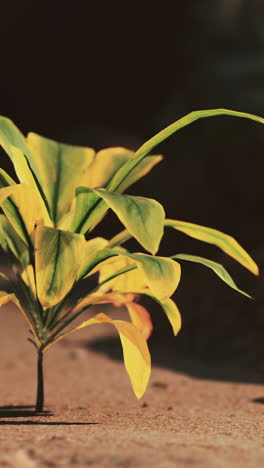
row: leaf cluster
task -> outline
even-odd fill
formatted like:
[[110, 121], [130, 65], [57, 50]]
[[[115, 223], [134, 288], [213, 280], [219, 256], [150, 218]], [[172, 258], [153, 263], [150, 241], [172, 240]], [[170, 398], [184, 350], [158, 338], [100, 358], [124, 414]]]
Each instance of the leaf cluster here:
[[[150, 152], [162, 141], [178, 130], [200, 118], [223, 114], [247, 118], [263, 123], [263, 119], [254, 115], [220, 109], [193, 112], [163, 130], [148, 141], [135, 153], [124, 148], [109, 148], [96, 152], [91, 148], [66, 145], [32, 133], [25, 137], [9, 119], [0, 116], [0, 143], [13, 163], [17, 180], [12, 179], [4, 170], [0, 168], [0, 245], [10, 259], [12, 270], [3, 278], [8, 284], [6, 290], [0, 292], [0, 305], [12, 302], [18, 306], [28, 323], [33, 335], [32, 341], [37, 349], [46, 350], [69, 334], [79, 329], [93, 324], [110, 323], [116, 328], [122, 342], [125, 365], [135, 394], [139, 398], [143, 395], [149, 379], [151, 366], [147, 340], [153, 330], [150, 314], [138, 301], [141, 295], [145, 295], [158, 302], [166, 315], [176, 336], [181, 327], [181, 317], [177, 306], [171, 298], [180, 281], [182, 260], [199, 263], [209, 268], [232, 288], [242, 293], [223, 266], [211, 260], [187, 254], [175, 254], [168, 258], [156, 255], [165, 229], [170, 228], [180, 231], [193, 238], [217, 246], [254, 274], [258, 274], [258, 267], [249, 255], [234, 238], [217, 230], [177, 220], [166, 219], [164, 209], [158, 201], [144, 197], [124, 194], [127, 189], [162, 160], [162, 156], [149, 156]], [[91, 318], [77, 325], [73, 322], [87, 309], [107, 302], [117, 307], [126, 306], [131, 321], [115, 320], [103, 313], [96, 314]], [[93, 231], [110, 208], [124, 226], [124, 230], [111, 239], [93, 236]], [[84, 290], [85, 278], [95, 274], [99, 277], [97, 286], [90, 290]], [[132, 254], [123, 245], [132, 237], [137, 240], [141, 250]], [[76, 303], [71, 302], [78, 285], [82, 292]]]

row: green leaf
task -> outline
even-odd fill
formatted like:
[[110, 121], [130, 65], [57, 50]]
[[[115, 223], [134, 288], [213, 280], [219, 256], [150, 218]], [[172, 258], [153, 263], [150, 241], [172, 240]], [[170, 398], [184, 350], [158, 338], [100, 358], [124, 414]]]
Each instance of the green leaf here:
[[224, 267], [220, 264], [211, 260], [196, 256], [184, 254], [177, 254], [179, 255], [175, 255], [171, 258], [179, 260], [184, 260], [196, 263], [199, 263], [209, 268], [227, 284], [233, 289], [239, 292], [249, 298], [252, 298], [249, 295], [237, 287], [235, 283], [229, 274]]
[[186, 222], [175, 220], [165, 219], [165, 226], [171, 227], [184, 233], [191, 237], [214, 245], [218, 247], [250, 271], [256, 275], [259, 273], [258, 267], [254, 261], [244, 249], [240, 245], [234, 238], [229, 235], [225, 234], [220, 231], [210, 228]]
[[264, 124], [264, 119], [255, 115], [226, 109], [219, 109], [213, 109], [197, 111], [194, 111], [181, 118], [158, 133], [142, 145], [137, 151], [134, 158], [121, 167], [112, 180], [107, 188], [110, 191], [116, 191], [121, 184], [129, 174], [145, 157], [148, 154], [159, 144], [165, 140], [177, 131], [197, 120], [203, 118], [221, 115], [233, 116], [238, 117], [245, 118]]
[[123, 349], [125, 367], [129, 376], [133, 390], [138, 399], [142, 397], [146, 389], [149, 380], [151, 369], [151, 360], [146, 340], [136, 326], [131, 323], [119, 320], [113, 320], [106, 315], [101, 313], [84, 322], [61, 335], [48, 345], [45, 349], [47, 349], [58, 341], [70, 334], [82, 328], [95, 324], [108, 323], [114, 326], [118, 332], [120, 337]]
[[72, 287], [76, 279], [82, 259], [83, 251], [85, 248], [85, 238], [81, 235], [75, 234], [44, 226], [38, 226], [36, 230], [35, 244], [36, 248], [35, 253], [36, 281], [37, 291], [38, 297], [43, 307], [51, 307], [57, 304], [67, 293]]
[[[157, 252], [163, 233], [163, 226], [165, 214], [162, 206], [155, 200], [142, 197], [123, 195], [116, 193], [111, 193], [104, 190], [94, 189], [91, 191], [104, 200], [104, 201], [115, 213], [127, 229], [132, 235], [145, 249], [153, 254]], [[85, 203], [78, 204], [78, 196], [82, 196], [86, 194], [90, 196], [91, 190], [82, 186], [77, 192], [76, 213], [79, 220], [83, 220], [80, 232], [84, 233], [94, 222], [86, 215], [87, 211], [87, 205], [85, 208]]]
[[71, 202], [74, 197], [75, 190], [80, 183], [80, 176], [92, 162], [95, 154], [93, 149], [62, 144], [38, 135], [34, 133], [29, 133], [27, 140], [32, 156], [31, 165], [34, 172], [43, 190], [49, 206], [52, 219], [56, 226], [62, 217], [69, 209]]
[[27, 266], [29, 262], [29, 251], [27, 245], [22, 240], [17, 233], [8, 220], [5, 215], [1, 214], [0, 217], [0, 243], [3, 250], [7, 252], [9, 249], [19, 261], [23, 267]]

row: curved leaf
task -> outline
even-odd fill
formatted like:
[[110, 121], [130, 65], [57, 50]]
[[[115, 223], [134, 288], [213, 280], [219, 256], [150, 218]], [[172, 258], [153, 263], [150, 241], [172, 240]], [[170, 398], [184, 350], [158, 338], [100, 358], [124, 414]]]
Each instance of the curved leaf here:
[[51, 307], [58, 303], [66, 294], [71, 288], [76, 279], [82, 259], [83, 251], [85, 248], [85, 240], [83, 236], [44, 226], [38, 226], [36, 230], [35, 243], [35, 256], [36, 278], [37, 295], [43, 307]]
[[244, 249], [240, 245], [234, 238], [229, 235], [225, 234], [218, 230], [186, 222], [175, 220], [165, 219], [165, 226], [171, 227], [184, 233], [191, 237], [214, 245], [218, 247], [250, 271], [256, 275], [259, 273], [258, 267], [254, 261]]
[[229, 274], [224, 267], [220, 264], [216, 262], [197, 256], [190, 255], [184, 254], [179, 254], [172, 257], [170, 258], [174, 258], [178, 260], [184, 260], [196, 263], [199, 263], [211, 269], [227, 284], [233, 289], [234, 289], [247, 297], [252, 298], [249, 295], [237, 287], [235, 283]]
[[129, 376], [133, 390], [138, 399], [142, 397], [146, 389], [149, 380], [151, 369], [151, 360], [147, 344], [142, 334], [133, 324], [119, 320], [113, 320], [106, 315], [101, 313], [84, 322], [61, 335], [51, 343], [47, 345], [46, 349], [66, 336], [80, 329], [94, 324], [107, 323], [113, 325], [119, 333], [123, 349], [125, 367]]
[[203, 118], [224, 115], [245, 118], [264, 124], [264, 120], [263, 118], [252, 114], [240, 112], [232, 110], [224, 109], [218, 108], [220, 109], [211, 109], [191, 112], [165, 128], [142, 145], [137, 151], [134, 158], [121, 167], [112, 180], [107, 188], [110, 191], [116, 191], [121, 184], [132, 170], [159, 144], [177, 131], [197, 120]]
[[181, 328], [182, 322], [180, 313], [178, 308], [174, 301], [170, 298], [168, 299], [164, 302], [160, 301], [159, 298], [154, 295], [151, 291], [147, 289], [142, 289], [144, 290], [138, 291], [137, 290], [136, 294], [144, 295], [148, 297], [149, 297], [155, 301], [161, 306], [167, 317], [172, 327], [174, 335], [176, 336], [179, 332]]
[[152, 292], [160, 301], [165, 302], [175, 291], [179, 283], [181, 274], [181, 268], [179, 263], [169, 258], [164, 257], [152, 256], [140, 253], [133, 254], [123, 251], [115, 249], [105, 249], [105, 250], [118, 255], [123, 255], [128, 257], [135, 261], [139, 269], [142, 273], [147, 286], [149, 287]]
[[76, 215], [79, 220], [83, 220], [81, 230], [77, 229], [78, 232], [85, 232], [94, 224], [94, 220], [89, 218], [85, 221], [87, 209], [83, 200], [82, 203], [78, 203], [78, 197], [90, 196], [91, 191], [103, 199], [106, 204], [113, 210], [120, 220], [132, 235], [145, 249], [153, 254], [157, 252], [163, 233], [163, 226], [165, 214], [162, 206], [155, 200], [142, 197], [123, 195], [116, 193], [111, 193], [104, 190], [97, 189], [91, 190], [84, 187], [80, 187], [77, 192], [76, 211]]
[[132, 322], [136, 327], [143, 335], [143, 337], [147, 340], [150, 336], [153, 330], [153, 326], [150, 314], [149, 313], [146, 308], [139, 304], [134, 302], [129, 302], [125, 304], [131, 319], [133, 321]]

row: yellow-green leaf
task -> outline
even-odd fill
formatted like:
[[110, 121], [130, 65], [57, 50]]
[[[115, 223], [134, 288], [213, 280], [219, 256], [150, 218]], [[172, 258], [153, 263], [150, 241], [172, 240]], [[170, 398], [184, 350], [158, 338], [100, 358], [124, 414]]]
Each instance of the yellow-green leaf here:
[[86, 241], [86, 242], [84, 250], [82, 254], [82, 259], [80, 269], [78, 273], [78, 278], [76, 279], [80, 279], [84, 277], [86, 273], [87, 269], [87, 266], [91, 260], [92, 262], [95, 256], [96, 256], [97, 252], [105, 248], [108, 243], [109, 242], [105, 239], [101, 237], [97, 237]]
[[48, 226], [52, 226], [52, 222], [50, 218], [48, 206], [44, 193], [37, 180], [34, 176], [27, 160], [23, 153], [18, 149], [12, 146], [12, 159], [16, 173], [21, 183], [31, 187], [32, 192], [32, 196], [37, 199], [38, 203], [41, 207], [41, 210], [43, 218], [44, 224]]
[[71, 288], [76, 279], [82, 259], [83, 252], [85, 248], [85, 240], [82, 235], [74, 234], [56, 229], [43, 226], [38, 226], [36, 230], [35, 243], [36, 284], [38, 297], [43, 307], [51, 307], [58, 303], [66, 294]]
[[143, 177], [150, 172], [151, 169], [163, 159], [161, 155], [156, 155], [158, 156], [148, 156], [137, 165], [127, 176], [118, 188], [117, 192], [121, 193], [125, 191], [126, 189], [132, 185], [138, 180]]
[[179, 283], [181, 274], [181, 268], [179, 263], [169, 258], [156, 256], [152, 256], [140, 253], [133, 254], [116, 249], [105, 249], [105, 251], [119, 255], [123, 255], [128, 257], [135, 261], [145, 280], [146, 284], [154, 295], [161, 301], [164, 302], [174, 293]]
[[176, 220], [166, 219], [165, 222], [165, 226], [171, 227], [184, 233], [191, 237], [214, 245], [218, 247], [250, 271], [256, 275], [259, 273], [258, 267], [254, 261], [244, 249], [240, 245], [234, 238], [229, 235], [225, 234], [218, 230], [186, 222]]
[[[155, 200], [142, 197], [123, 195], [116, 193], [111, 193], [104, 190], [94, 189], [93, 192], [104, 200], [104, 201], [115, 213], [127, 229], [132, 235], [145, 249], [153, 254], [157, 252], [163, 233], [163, 226], [165, 214], [162, 206]], [[93, 223], [92, 219], [87, 218], [87, 222], [84, 223], [80, 232], [85, 232]], [[91, 190], [83, 187], [78, 189], [78, 193], [77, 195], [90, 194]], [[80, 220], [83, 216], [86, 216], [85, 212], [80, 213]]]
[[33, 160], [31, 163], [33, 170], [39, 182], [42, 187], [50, 209], [50, 213], [54, 223], [56, 224], [69, 208], [75, 192], [76, 187], [80, 184], [80, 175], [92, 163], [94, 156], [94, 149], [62, 144], [30, 132], [27, 138], [27, 142], [31, 152]]
[[[34, 195], [33, 189], [25, 184], [18, 184], [0, 189], [0, 203], [5, 214], [12, 225], [17, 232], [24, 241], [29, 245], [29, 239], [33, 234], [36, 225], [43, 222], [43, 215], [39, 201]], [[2, 203], [2, 195], [4, 198], [6, 193], [10, 193], [11, 197], [8, 201], [16, 207], [16, 211], [11, 212], [5, 201]]]
[[113, 320], [106, 315], [101, 313], [84, 322], [61, 335], [47, 346], [46, 349], [69, 334], [82, 328], [95, 324], [107, 323], [113, 325], [119, 333], [123, 349], [125, 367], [129, 376], [133, 390], [138, 399], [142, 397], [146, 389], [149, 380], [151, 369], [151, 360], [147, 344], [141, 332], [133, 324], [119, 320]]
[[1, 214], [0, 217], [0, 244], [4, 251], [10, 250], [24, 267], [29, 263], [29, 251], [28, 247], [25, 243], [20, 237], [12, 226], [8, 220], [5, 215]]
[[209, 268], [214, 271], [217, 276], [218, 276], [227, 284], [233, 289], [239, 292], [247, 297], [251, 298], [252, 297], [237, 287], [235, 283], [229, 274], [224, 267], [220, 264], [211, 260], [196, 256], [184, 254], [179, 254], [172, 257], [178, 260], [184, 260], [196, 263], [199, 263]]
[[187, 126], [198, 119], [223, 115], [245, 118], [264, 124], [264, 120], [263, 118], [252, 114], [240, 112], [232, 110], [224, 109], [218, 108], [220, 109], [214, 109], [194, 111], [181, 118], [158, 133], [142, 145], [137, 151], [134, 158], [121, 167], [111, 181], [107, 188], [110, 191], [116, 191], [118, 188], [128, 175], [143, 159], [148, 154], [159, 144], [166, 139], [179, 130]]
[[[130, 270], [125, 273], [121, 275], [115, 276], [115, 274], [136, 263], [134, 260], [125, 255], [121, 256], [117, 256], [111, 257], [104, 261], [98, 266], [99, 274], [99, 283], [105, 283], [100, 288], [100, 290], [105, 292], [109, 290], [117, 291], [122, 292], [129, 292], [135, 290], [139, 290], [147, 287], [143, 271], [137, 268]], [[112, 280], [108, 280], [111, 276]]]

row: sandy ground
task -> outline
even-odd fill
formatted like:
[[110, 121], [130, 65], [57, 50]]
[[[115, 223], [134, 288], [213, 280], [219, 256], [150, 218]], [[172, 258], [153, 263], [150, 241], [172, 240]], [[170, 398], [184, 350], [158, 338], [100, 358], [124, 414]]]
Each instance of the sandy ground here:
[[[110, 326], [98, 325], [72, 335], [47, 352], [45, 365], [46, 385], [46, 409], [51, 412], [41, 416], [34, 415], [35, 385], [35, 352], [31, 344], [26, 341], [27, 329], [22, 318], [11, 305], [0, 310], [3, 317], [0, 332], [1, 362], [0, 421], [0, 466], [21, 468], [32, 467], [148, 467], [200, 467], [205, 468], [264, 467], [264, 388], [258, 383], [246, 383], [255, 379], [240, 370], [239, 379], [233, 366], [226, 370], [226, 375], [230, 375], [230, 381], [217, 380], [217, 369], [195, 361], [182, 362], [182, 372], [175, 371], [170, 362], [178, 359], [171, 345], [165, 346], [161, 343], [154, 349], [153, 370], [149, 387], [143, 398], [138, 402], [133, 395], [123, 364], [120, 360], [120, 347]], [[198, 374], [203, 375], [216, 375], [214, 379], [193, 377]], [[155, 365], [163, 352], [162, 366]]]

